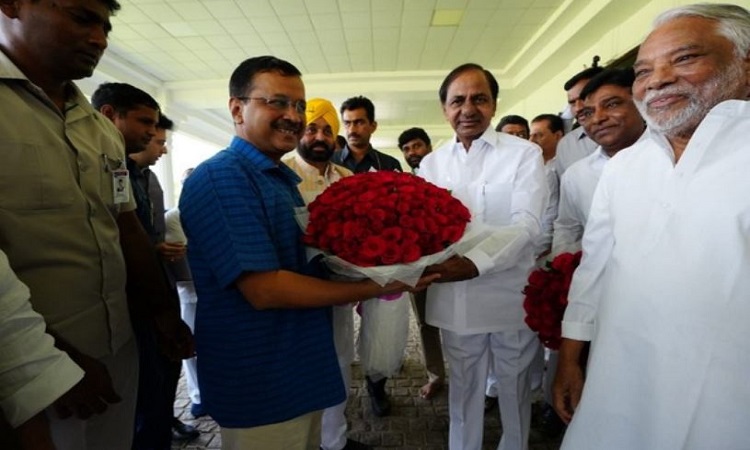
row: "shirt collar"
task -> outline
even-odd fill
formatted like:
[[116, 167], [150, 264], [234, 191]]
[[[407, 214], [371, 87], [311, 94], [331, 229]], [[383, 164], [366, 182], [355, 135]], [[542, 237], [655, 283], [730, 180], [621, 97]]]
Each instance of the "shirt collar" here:
[[258, 149], [251, 143], [237, 136], [234, 136], [228, 148], [230, 150], [235, 152], [259, 170], [264, 172], [278, 170], [286, 177], [290, 179], [295, 185], [302, 181], [297, 174], [284, 164], [277, 163]]
[[[592, 158], [596, 158], [596, 159], [600, 158], [611, 159], [611, 158], [603, 149], [601, 145], [598, 145], [592, 154]], [[648, 129], [645, 129], [644, 131], [635, 142], [628, 147], [622, 149], [615, 153], [615, 156], [621, 152], [636, 145], [639, 142], [647, 138], [648, 133]]]
[[28, 81], [27, 77], [20, 70], [0, 48], [0, 79], [14, 79], [19, 80]]
[[593, 154], [595, 155], [594, 158], [598, 159], [602, 158], [606, 159], [610, 159], [610, 156], [604, 151], [602, 146], [598, 145]]
[[[38, 97], [51, 105], [53, 104], [45, 92], [28, 79], [28, 78], [0, 48], [0, 79], [9, 80], [15, 80], [24, 84], [28, 90]], [[72, 82], [67, 82], [67, 89], [68, 97], [66, 101], [64, 114], [67, 116], [70, 111], [74, 111], [79, 112], [81, 116], [87, 116], [91, 114], [95, 111], [78, 87]], [[77, 119], [79, 115], [75, 114], [71, 117], [67, 117], [68, 122]], [[78, 105], [83, 109], [77, 110]]]
[[[351, 150], [347, 144], [341, 151], [341, 160], [344, 161], [351, 156], [353, 158]], [[375, 161], [374, 155], [375, 150], [372, 145], [368, 145], [368, 150], [365, 154], [363, 158], [369, 159]]]
[[[472, 141], [471, 146], [474, 146], [475, 142], [479, 141], [480, 144], [483, 143], [489, 144], [490, 146], [494, 146], [497, 144], [499, 137], [499, 132], [496, 132], [490, 125], [479, 137]], [[459, 149], [465, 150], [457, 135], [454, 132], [454, 136], [453, 140], [454, 144], [454, 148]]]
[[[314, 166], [306, 161], [302, 157], [296, 150], [292, 157], [292, 158], [300, 170], [312, 177], [316, 177], [321, 176], [318, 168]], [[323, 177], [329, 180], [333, 171], [333, 165], [329, 162], [326, 166]]]

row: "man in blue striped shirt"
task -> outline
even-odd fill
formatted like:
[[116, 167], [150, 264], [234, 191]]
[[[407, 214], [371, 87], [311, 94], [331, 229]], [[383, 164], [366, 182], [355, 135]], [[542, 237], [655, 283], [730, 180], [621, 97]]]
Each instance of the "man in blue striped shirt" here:
[[[359, 301], [408, 288], [397, 281], [382, 287], [369, 280], [346, 283], [319, 279], [307, 263], [300, 230], [294, 218], [294, 208], [305, 205], [296, 187], [301, 179], [280, 161], [281, 156], [295, 148], [305, 127], [305, 92], [300, 72], [290, 63], [268, 56], [251, 58], [240, 64], [231, 77], [229, 107], [237, 132], [229, 147], [197, 167], [184, 186], [180, 204], [181, 217], [189, 242], [189, 260], [199, 301], [195, 327], [200, 387], [205, 408], [221, 427], [223, 449], [316, 449], [320, 443], [320, 420], [322, 409], [344, 401], [344, 390], [333, 344], [330, 305]], [[425, 287], [433, 278], [425, 278], [418, 287]]]

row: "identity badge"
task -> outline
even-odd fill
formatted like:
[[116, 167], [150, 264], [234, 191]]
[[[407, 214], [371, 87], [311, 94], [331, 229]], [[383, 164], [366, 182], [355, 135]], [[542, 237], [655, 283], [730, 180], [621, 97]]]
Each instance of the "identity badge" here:
[[129, 173], [127, 169], [123, 168], [112, 170], [114, 193], [114, 202], [118, 204], [122, 203], [126, 203], [130, 200], [130, 196]]

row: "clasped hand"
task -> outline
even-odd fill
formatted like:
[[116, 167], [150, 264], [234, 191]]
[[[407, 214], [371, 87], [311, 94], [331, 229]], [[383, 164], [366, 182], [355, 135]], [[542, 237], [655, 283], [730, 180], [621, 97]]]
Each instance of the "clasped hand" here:
[[162, 351], [168, 358], [174, 361], [191, 358], [195, 355], [194, 339], [190, 329], [185, 322], [180, 319], [179, 314], [175, 311], [169, 309], [154, 315], [154, 323], [157, 333], [158, 340]]
[[115, 392], [111, 378], [105, 365], [97, 360], [81, 353], [69, 354], [73, 360], [85, 373], [84, 378], [52, 404], [60, 418], [67, 418], [74, 415], [80, 419], [87, 419], [94, 414], [100, 414], [107, 410], [108, 404], [121, 402], [121, 397]]
[[479, 273], [477, 268], [472, 261], [465, 257], [456, 255], [441, 263], [429, 266], [425, 270], [424, 275], [439, 274], [440, 278], [434, 281], [440, 283], [462, 281], [477, 277]]
[[186, 253], [186, 246], [180, 243], [166, 242], [161, 242], [156, 245], [157, 252], [163, 260], [171, 262], [177, 261], [185, 257]]

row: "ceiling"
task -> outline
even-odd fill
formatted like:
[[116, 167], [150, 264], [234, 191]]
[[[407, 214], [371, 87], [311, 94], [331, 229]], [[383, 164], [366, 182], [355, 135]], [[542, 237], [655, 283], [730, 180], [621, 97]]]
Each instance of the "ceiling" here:
[[[252, 56], [270, 54], [294, 63], [302, 72], [308, 97], [326, 97], [337, 105], [350, 96], [365, 95], [375, 102], [378, 127], [372, 143], [379, 148], [394, 148], [398, 133], [411, 126], [424, 127], [437, 143], [451, 136], [451, 129], [443, 119], [436, 92], [443, 78], [453, 67], [469, 61], [479, 63], [492, 71], [502, 86], [499, 115], [509, 113], [501, 105], [513, 105], [532, 93], [553, 74], [568, 68], [571, 55], [583, 52], [597, 36], [603, 36], [612, 26], [638, 11], [649, 0], [250, 0], [119, 0], [123, 8], [112, 18], [113, 28], [108, 49], [94, 77], [83, 84], [90, 90], [100, 82], [114, 79], [131, 83], [152, 93], [184, 132], [223, 146], [232, 134], [231, 121], [227, 109], [227, 85], [230, 74], [241, 61]], [[564, 105], [564, 94], [560, 86], [559, 95], [547, 99], [546, 112], [558, 112]]]

